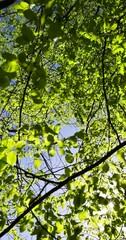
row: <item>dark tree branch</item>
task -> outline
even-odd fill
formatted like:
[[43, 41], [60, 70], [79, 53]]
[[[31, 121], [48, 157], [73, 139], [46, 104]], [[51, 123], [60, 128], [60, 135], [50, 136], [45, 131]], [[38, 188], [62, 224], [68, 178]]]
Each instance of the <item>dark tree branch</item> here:
[[23, 95], [20, 108], [19, 117], [19, 126], [18, 137], [18, 141], [20, 141], [20, 130], [22, 122], [22, 112], [24, 104], [25, 98], [26, 93], [30, 79], [32, 72], [30, 72], [27, 79], [25, 87], [23, 93]]
[[105, 65], [104, 61], [106, 49], [106, 47], [107, 41], [105, 36], [104, 48], [103, 46], [102, 61], [102, 74], [103, 88], [104, 95], [106, 106], [108, 121], [108, 122], [112, 129], [115, 133], [117, 137], [118, 142], [121, 143], [120, 140], [118, 133], [113, 124], [111, 120], [111, 118], [110, 113], [108, 100], [106, 92], [105, 79]]
[[0, 237], [2, 237], [6, 234], [25, 216], [35, 207], [46, 199], [53, 193], [60, 189], [64, 186], [71, 181], [84, 174], [92, 170], [97, 167], [102, 163], [104, 162], [115, 153], [120, 149], [126, 146], [126, 141], [124, 141], [111, 150], [104, 156], [99, 160], [93, 164], [89, 166], [84, 169], [73, 174], [67, 178], [63, 181], [59, 182], [59, 185], [56, 186], [50, 190], [34, 202], [21, 214], [6, 228], [0, 233]]
[[[20, 141], [20, 134], [22, 122], [22, 113], [25, 100], [25, 96], [27, 91], [28, 86], [32, 72], [30, 72], [27, 78], [26, 84], [24, 88], [22, 99], [19, 113], [19, 120], [18, 129], [19, 127], [18, 132], [18, 141]], [[18, 168], [20, 166], [19, 163], [18, 153], [17, 155], [16, 164]], [[19, 170], [17, 167], [17, 174], [19, 180]], [[18, 182], [19, 184], [19, 181]], [[20, 189], [20, 186], [19, 187]], [[21, 189], [20, 190], [21, 192]]]

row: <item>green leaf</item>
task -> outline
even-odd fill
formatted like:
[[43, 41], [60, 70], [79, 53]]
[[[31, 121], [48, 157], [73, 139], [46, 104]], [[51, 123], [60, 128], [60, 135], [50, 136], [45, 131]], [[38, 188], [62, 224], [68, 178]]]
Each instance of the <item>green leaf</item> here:
[[113, 30], [114, 31], [117, 27], [117, 23], [115, 23], [111, 26], [111, 30]]
[[7, 156], [7, 163], [12, 166], [16, 163], [16, 158], [17, 160], [16, 153], [12, 151], [8, 153]]
[[50, 38], [53, 39], [57, 37], [62, 35], [63, 33], [61, 29], [61, 27], [60, 22], [54, 22], [50, 21], [50, 26], [48, 32]]
[[82, 232], [82, 226], [77, 226], [79, 225], [76, 226], [75, 224], [74, 231], [73, 239], [75, 239], [78, 235], [79, 234]]
[[118, 150], [116, 156], [119, 161], [124, 161], [125, 159], [124, 152], [121, 148], [121, 150]]
[[14, 178], [14, 175], [9, 175], [6, 180], [7, 183], [11, 183]]
[[31, 29], [25, 25], [23, 25], [21, 30], [22, 34], [22, 37], [28, 42], [33, 41], [35, 37]]
[[64, 145], [64, 141], [60, 140], [58, 141], [58, 145], [61, 149]]
[[71, 163], [73, 163], [74, 159], [74, 158], [71, 154], [67, 154], [65, 157], [66, 162]]
[[91, 217], [90, 219], [91, 223], [94, 228], [94, 229], [98, 229], [98, 224], [97, 217]]
[[105, 172], [105, 173], [109, 171], [109, 165], [106, 163], [105, 163], [102, 168], [103, 172]]
[[43, 162], [39, 159], [35, 159], [34, 162], [34, 166], [36, 169], [40, 167], [42, 163]]
[[8, 52], [4, 52], [3, 54], [2, 52], [2, 56], [5, 60], [6, 58], [6, 61], [12, 61], [17, 59], [15, 58], [17, 58], [15, 54], [12, 54]]
[[15, 4], [14, 6], [15, 10], [21, 10], [25, 11], [25, 10], [29, 9], [29, 4], [26, 2], [22, 1], [18, 4]]
[[2, 229], [3, 229], [6, 222], [6, 220], [7, 219], [3, 218], [1, 219], [0, 220], [0, 231], [2, 231]]
[[99, 204], [104, 205], [108, 205], [108, 200], [107, 199], [100, 196], [99, 195], [98, 200]]
[[16, 38], [16, 43], [22, 46], [23, 45], [27, 45], [29, 41], [26, 40], [28, 39], [26, 39], [22, 36], [20, 36]]
[[21, 52], [20, 54], [19, 52], [18, 58], [20, 63], [25, 63], [26, 61], [26, 56], [25, 52]]
[[52, 144], [54, 142], [54, 138], [53, 135], [49, 134], [47, 137], [47, 140]]
[[46, 5], [47, 8], [51, 8], [53, 4], [55, 1], [56, 0], [49, 0], [47, 4]]
[[80, 139], [84, 140], [84, 132], [82, 131], [78, 131], [80, 132], [76, 132], [75, 135], [76, 136]]
[[63, 227], [63, 222], [57, 221], [56, 222], [56, 232], [59, 233], [63, 232], [64, 226]]
[[88, 211], [86, 209], [85, 211], [78, 213], [79, 220], [82, 221], [88, 218]]
[[0, 170], [4, 170], [7, 166], [6, 157], [4, 157], [0, 159]]
[[2, 67], [5, 72], [12, 73], [17, 71], [18, 67], [17, 61], [13, 60], [14, 61], [9, 61], [3, 64]]
[[25, 223], [23, 224], [21, 224], [20, 227], [20, 232], [24, 232], [26, 230], [27, 226], [27, 224]]
[[121, 186], [125, 191], [126, 189], [126, 180], [124, 180], [126, 179], [122, 180], [121, 185]]
[[16, 145], [16, 147], [19, 151], [20, 150], [25, 146], [25, 141], [18, 141]]
[[86, 200], [84, 194], [83, 195], [83, 190], [78, 190], [78, 191], [75, 197], [74, 198], [74, 203], [75, 209], [77, 209], [81, 206], [83, 205], [81, 204], [84, 204]]
[[23, 12], [24, 16], [32, 22], [34, 22], [34, 20], [37, 24], [37, 18], [35, 13], [30, 9], [29, 9], [27, 10], [26, 10]]
[[52, 148], [49, 152], [49, 154], [52, 158], [53, 157], [56, 155], [56, 151], [53, 149]]

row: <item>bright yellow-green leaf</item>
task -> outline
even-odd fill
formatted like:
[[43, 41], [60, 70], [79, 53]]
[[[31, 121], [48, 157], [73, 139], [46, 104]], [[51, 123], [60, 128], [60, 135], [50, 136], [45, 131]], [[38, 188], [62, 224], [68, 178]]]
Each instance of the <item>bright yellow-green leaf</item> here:
[[29, 9], [29, 4], [25, 2], [21, 1], [19, 4], [15, 4], [14, 7], [16, 10], [21, 10], [25, 11], [25, 10]]
[[20, 3], [20, 7], [21, 6], [23, 10], [25, 10], [29, 9], [29, 4], [26, 2], [21, 1]]
[[41, 25], [44, 25], [45, 23], [46, 15], [44, 13], [41, 18]]
[[55, 0], [51, 0], [47, 3], [46, 7], [48, 8], [52, 7], [53, 4]]
[[35, 168], [39, 168], [41, 165], [42, 161], [39, 159], [35, 159], [34, 162], [34, 166]]
[[119, 73], [122, 75], [124, 75], [124, 64], [121, 64], [120, 67]]
[[18, 141], [16, 145], [16, 148], [21, 149], [23, 149], [21, 148], [25, 146], [25, 141]]
[[82, 221], [88, 218], [88, 211], [86, 210], [84, 211], [79, 213], [78, 216], [80, 221]]
[[25, 210], [25, 207], [24, 206], [20, 206], [16, 208], [16, 209], [19, 215], [20, 214]]
[[60, 125], [58, 123], [55, 127], [54, 125], [54, 131], [57, 133], [59, 133], [60, 129]]
[[115, 30], [117, 27], [117, 23], [115, 23], [111, 26], [111, 30]]
[[56, 223], [56, 228], [57, 228], [56, 232], [59, 233], [61, 233], [63, 230], [63, 223], [62, 223], [58, 221]]
[[46, 138], [44, 142], [45, 143], [45, 147], [46, 146], [52, 145], [51, 144]]
[[53, 157], [54, 156], [56, 155], [56, 151], [53, 149], [52, 148], [49, 152], [49, 155]]
[[18, 67], [17, 61], [13, 60], [14, 61], [10, 61], [3, 64], [2, 67], [5, 72], [12, 73], [17, 71]]
[[61, 147], [59, 151], [61, 155], [64, 155], [65, 153], [64, 149], [62, 148]]
[[10, 138], [11, 139], [8, 139], [6, 144], [7, 144], [8, 151], [10, 151], [14, 146], [15, 148], [15, 141], [14, 140]]
[[61, 140], [58, 141], [58, 146], [62, 148], [64, 146], [64, 142]]
[[124, 151], [122, 150], [118, 150], [116, 156], [119, 161], [123, 161], [122, 160], [124, 161], [125, 157], [124, 159]]
[[16, 163], [16, 153], [12, 151], [8, 153], [7, 156], [7, 163], [12, 166]]

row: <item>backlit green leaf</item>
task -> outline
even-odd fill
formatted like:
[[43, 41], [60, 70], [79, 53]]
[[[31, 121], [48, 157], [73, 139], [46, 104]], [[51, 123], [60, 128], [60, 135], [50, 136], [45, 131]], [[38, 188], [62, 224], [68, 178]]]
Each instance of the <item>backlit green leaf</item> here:
[[18, 67], [17, 61], [13, 60], [14, 61], [10, 61], [3, 64], [2, 67], [5, 72], [12, 73], [17, 71]]
[[56, 221], [56, 231], [57, 233], [61, 233], [63, 231], [64, 225], [63, 227], [63, 222]]
[[16, 163], [16, 153], [12, 151], [8, 153], [7, 156], [7, 163], [12, 166]]
[[36, 169], [40, 167], [42, 163], [43, 162], [39, 159], [35, 159], [34, 162], [34, 166]]
[[87, 211], [80, 212], [78, 215], [80, 221], [82, 221], [88, 218], [88, 211], [86, 210]]
[[56, 155], [56, 151], [53, 149], [52, 148], [49, 152], [49, 155], [53, 157], [54, 156]]

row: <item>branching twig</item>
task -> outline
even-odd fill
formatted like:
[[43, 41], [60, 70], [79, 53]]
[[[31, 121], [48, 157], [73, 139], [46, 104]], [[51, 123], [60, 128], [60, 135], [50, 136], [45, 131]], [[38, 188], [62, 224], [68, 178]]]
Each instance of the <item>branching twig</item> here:
[[38, 179], [48, 183], [54, 184], [58, 185], [56, 184], [60, 184], [52, 180], [48, 179], [45, 178], [39, 175], [34, 174], [26, 170], [25, 170], [18, 166], [16, 166], [14, 167], [18, 169], [23, 172], [24, 172], [24, 173], [27, 178]]
[[41, 195], [44, 190], [48, 184], [49, 183], [45, 183], [45, 184], [40, 191], [36, 197], [35, 197], [30, 201], [29, 205], [32, 205]]
[[52, 170], [52, 169], [49, 164], [44, 155], [45, 154], [40, 153], [40, 155], [44, 161], [45, 164], [47, 168], [54, 177], [56, 178], [56, 177], [53, 171]]

